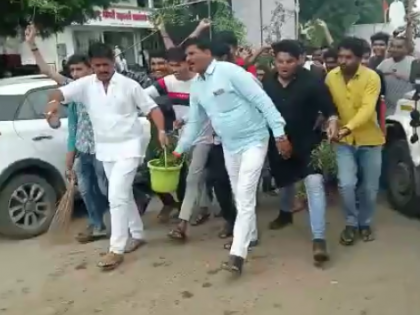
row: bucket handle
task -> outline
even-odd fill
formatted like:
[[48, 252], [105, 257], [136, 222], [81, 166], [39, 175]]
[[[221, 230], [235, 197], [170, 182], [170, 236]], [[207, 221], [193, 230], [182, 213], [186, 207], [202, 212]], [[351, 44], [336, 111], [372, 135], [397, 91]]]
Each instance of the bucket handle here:
[[164, 154], [164, 160], [165, 168], [167, 168], [167, 150], [166, 146], [163, 146]]

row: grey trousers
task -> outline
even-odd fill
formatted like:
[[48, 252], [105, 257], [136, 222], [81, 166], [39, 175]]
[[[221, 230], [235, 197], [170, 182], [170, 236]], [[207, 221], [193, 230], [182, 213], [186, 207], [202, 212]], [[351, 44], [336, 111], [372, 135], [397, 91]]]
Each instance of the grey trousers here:
[[209, 201], [205, 201], [206, 198], [208, 200], [205, 187], [206, 166], [208, 157], [212, 144], [198, 144], [192, 148], [192, 154], [186, 181], [186, 189], [184, 198], [179, 216], [180, 220], [189, 221], [192, 216], [195, 204], [199, 201], [201, 207], [209, 206]]

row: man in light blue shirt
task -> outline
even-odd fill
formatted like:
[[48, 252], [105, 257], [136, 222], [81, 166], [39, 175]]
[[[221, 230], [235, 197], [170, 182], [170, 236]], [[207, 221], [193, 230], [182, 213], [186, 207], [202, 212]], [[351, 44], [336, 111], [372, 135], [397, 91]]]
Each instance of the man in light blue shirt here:
[[193, 71], [199, 74], [198, 78], [191, 84], [189, 118], [174, 154], [179, 155], [189, 150], [197, 137], [205, 121], [209, 118], [216, 134], [220, 137], [223, 147], [226, 167], [229, 175], [237, 209], [237, 216], [234, 229], [234, 236], [230, 254], [230, 260], [223, 264], [223, 268], [236, 273], [241, 273], [244, 260], [247, 254], [253, 228], [256, 224], [255, 206], [256, 202], [256, 193], [262, 167], [266, 156], [269, 136], [268, 127], [272, 130], [280, 153], [287, 158], [291, 153], [291, 146], [284, 132], [285, 122], [270, 99], [255, 80], [242, 68], [231, 63], [216, 61], [212, 57], [210, 44], [200, 39], [191, 39], [185, 45], [188, 62]]

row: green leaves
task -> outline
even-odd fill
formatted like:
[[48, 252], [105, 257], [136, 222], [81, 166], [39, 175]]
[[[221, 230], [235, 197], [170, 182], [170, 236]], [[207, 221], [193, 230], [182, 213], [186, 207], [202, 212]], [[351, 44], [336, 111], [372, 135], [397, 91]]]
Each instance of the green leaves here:
[[0, 0], [0, 8], [1, 12], [7, 12], [0, 21], [0, 35], [13, 36], [17, 34], [20, 30], [25, 28], [29, 23], [34, 22], [40, 30], [42, 35], [48, 35], [52, 33], [62, 31], [64, 27], [68, 26], [74, 22], [79, 23], [83, 23], [90, 19], [95, 17], [95, 7], [102, 7], [107, 8], [111, 4], [112, 0]]

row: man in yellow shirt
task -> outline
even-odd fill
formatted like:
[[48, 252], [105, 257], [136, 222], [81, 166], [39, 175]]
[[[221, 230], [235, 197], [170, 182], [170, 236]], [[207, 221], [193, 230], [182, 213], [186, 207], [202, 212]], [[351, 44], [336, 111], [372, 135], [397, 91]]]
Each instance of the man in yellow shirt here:
[[[381, 174], [382, 154], [382, 146], [385, 142], [384, 136], [377, 119], [376, 106], [381, 87], [379, 76], [376, 72], [362, 65], [361, 61], [364, 53], [364, 40], [357, 38], [349, 37], [344, 39], [339, 46], [338, 62], [340, 67], [329, 72], [326, 78], [326, 83], [331, 93], [340, 118], [340, 128], [338, 141], [335, 146], [340, 194], [343, 199], [344, 211], [346, 219], [346, 226], [341, 235], [341, 244], [346, 245], [352, 245], [360, 234], [362, 241], [372, 241], [374, 237], [371, 227], [373, 216], [375, 212], [377, 194], [379, 187], [379, 179]], [[359, 202], [356, 206], [356, 197]], [[361, 178], [360, 184], [357, 179]]]

